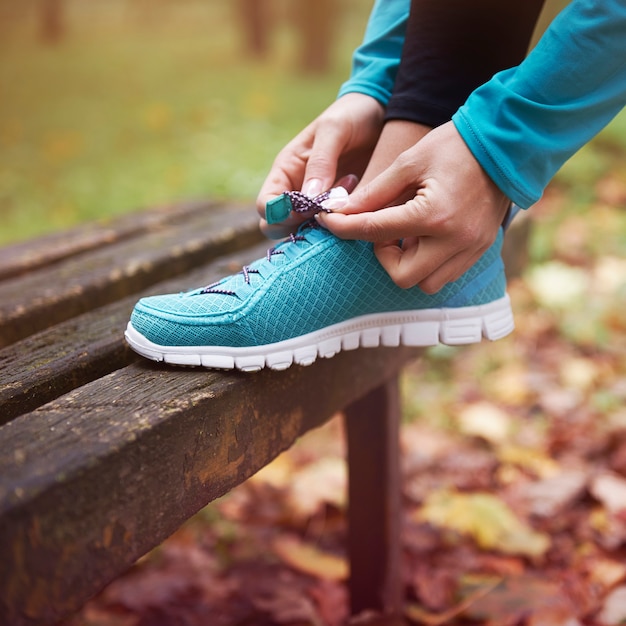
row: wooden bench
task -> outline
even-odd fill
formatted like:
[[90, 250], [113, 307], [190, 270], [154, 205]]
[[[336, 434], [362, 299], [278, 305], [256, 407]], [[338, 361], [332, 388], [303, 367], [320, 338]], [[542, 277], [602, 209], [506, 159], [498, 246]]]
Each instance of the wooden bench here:
[[264, 254], [268, 244], [259, 233], [253, 207], [200, 202], [164, 207], [115, 220], [108, 224], [90, 225], [0, 250], [0, 625], [51, 624], [74, 611], [209, 502], [237, 486], [287, 448], [301, 435], [343, 410], [347, 432], [349, 476], [349, 541], [351, 610], [355, 614], [367, 609], [392, 613], [400, 611], [402, 588], [400, 579], [399, 372], [420, 351], [406, 348], [345, 352], [307, 367], [294, 366], [284, 372], [263, 371], [253, 374], [167, 367], [137, 357], [124, 343], [123, 332], [132, 307], [140, 295], [179, 291], [211, 282]]

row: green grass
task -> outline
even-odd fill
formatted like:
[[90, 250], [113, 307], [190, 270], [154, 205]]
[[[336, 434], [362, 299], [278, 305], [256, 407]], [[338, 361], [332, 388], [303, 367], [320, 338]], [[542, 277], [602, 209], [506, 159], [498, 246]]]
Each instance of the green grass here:
[[[340, 84], [348, 76], [351, 51], [360, 41], [370, 4], [349, 0], [338, 1], [332, 67], [324, 76], [301, 76], [297, 66], [298, 40], [285, 15], [288, 4], [276, 0], [279, 11], [270, 56], [262, 62], [251, 62], [245, 55], [232, 3], [184, 0], [175, 3], [162, 0], [89, 2], [66, 0], [68, 31], [64, 41], [57, 47], [45, 47], [35, 39], [34, 3], [19, 5], [32, 11], [0, 33], [0, 209], [0, 245], [86, 221], [186, 198], [209, 197], [253, 200], [278, 150], [333, 100]], [[586, 211], [596, 196], [596, 183], [608, 174], [626, 182], [626, 115], [622, 115], [563, 168], [557, 181], [568, 193], [573, 211]], [[539, 258], [551, 254], [549, 244], [537, 246]]]
[[353, 21], [352, 36], [340, 38], [334, 52], [338, 61], [325, 76], [300, 76], [295, 63], [293, 33], [282, 20], [276, 31], [271, 56], [265, 62], [251, 62], [242, 52], [241, 38], [229, 3], [184, 1], [176, 8], [164, 3], [165, 14], [158, 17], [130, 12], [122, 0], [87, 5], [69, 1], [69, 34], [59, 47], [45, 47], [34, 41], [32, 24], [21, 24], [21, 34], [1, 44], [0, 89], [0, 208], [3, 217], [0, 244], [82, 222], [181, 198], [217, 196], [253, 200], [277, 152], [291, 137], [332, 101], [349, 68], [349, 51], [358, 41], [367, 9], [343, 11], [342, 19]]

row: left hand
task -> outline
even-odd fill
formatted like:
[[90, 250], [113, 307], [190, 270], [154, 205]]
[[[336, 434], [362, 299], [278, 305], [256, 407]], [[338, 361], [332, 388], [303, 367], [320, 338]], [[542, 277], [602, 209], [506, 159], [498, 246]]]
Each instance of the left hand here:
[[367, 184], [361, 186], [339, 206], [331, 206], [333, 213], [321, 213], [316, 216], [322, 225], [341, 238], [372, 241], [377, 258], [397, 285], [406, 288], [418, 285], [427, 293], [436, 293], [447, 283], [457, 279], [472, 266], [493, 242], [509, 208], [510, 202], [489, 177], [471, 153], [451, 121], [430, 132], [412, 147], [400, 154], [390, 166]]

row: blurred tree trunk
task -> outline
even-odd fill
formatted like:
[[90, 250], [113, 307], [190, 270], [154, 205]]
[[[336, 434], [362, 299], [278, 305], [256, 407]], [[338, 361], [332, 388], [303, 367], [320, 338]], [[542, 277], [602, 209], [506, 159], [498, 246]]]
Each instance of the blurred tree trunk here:
[[334, 3], [333, 0], [298, 0], [294, 7], [294, 16], [300, 39], [301, 46], [300, 59], [300, 69], [306, 73], [323, 73], [329, 69], [330, 63], [335, 24], [337, 20], [338, 3]]
[[252, 56], [256, 58], [261, 58], [266, 56], [269, 48], [270, 13], [269, 0], [238, 0], [238, 21], [243, 30], [247, 52]]
[[40, 24], [39, 32], [40, 40], [46, 44], [56, 44], [61, 41], [65, 32], [63, 14], [63, 0], [41, 0], [39, 26]]

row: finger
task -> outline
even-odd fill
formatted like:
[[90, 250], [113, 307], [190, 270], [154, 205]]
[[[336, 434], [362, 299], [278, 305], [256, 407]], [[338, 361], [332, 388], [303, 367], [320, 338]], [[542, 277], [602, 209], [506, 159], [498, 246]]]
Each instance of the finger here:
[[349, 194], [353, 192], [357, 185], [359, 181], [359, 177], [354, 174], [350, 174], [343, 176], [332, 186], [334, 187], [341, 187], [345, 189]]
[[338, 209], [340, 213], [349, 214], [377, 211], [383, 208], [399, 204], [414, 196], [416, 191], [422, 186], [422, 174], [421, 169], [414, 158], [411, 163], [411, 154], [414, 149], [409, 149], [397, 157], [395, 161], [385, 170], [368, 183], [356, 189], [344, 206]]
[[306, 161], [302, 191], [312, 197], [332, 187], [337, 175], [337, 168], [339, 159], [345, 147], [345, 139], [343, 135], [343, 128], [325, 128], [323, 132], [316, 132], [311, 150]]
[[468, 249], [463, 250], [450, 258], [437, 268], [429, 275], [418, 283], [421, 289], [428, 294], [433, 294], [439, 291], [449, 283], [454, 282], [462, 277], [465, 273], [471, 269], [485, 252], [487, 248], [483, 248], [473, 253]]
[[418, 237], [431, 235], [431, 231], [421, 218], [422, 213], [418, 203], [411, 202], [401, 205], [388, 207], [374, 212], [356, 213], [346, 213], [335, 211], [328, 213], [321, 213], [316, 216], [320, 224], [342, 239], [355, 239], [376, 242], [392, 241], [414, 236]]
[[286, 157], [279, 155], [275, 161], [259, 192], [256, 202], [257, 210], [261, 217], [265, 218], [265, 209], [267, 202], [288, 190], [299, 189], [302, 184], [302, 175], [304, 171], [304, 164], [297, 156], [293, 155]]
[[458, 250], [455, 246], [434, 238], [404, 239], [402, 245], [392, 242], [385, 242], [375, 245], [375, 253], [380, 263], [397, 285], [403, 288], [409, 288], [418, 285], [425, 292], [429, 294], [436, 293], [447, 284], [458, 279], [476, 263], [486, 249], [481, 249], [473, 252], [469, 249]]
[[418, 285], [422, 286], [423, 281], [427, 280], [458, 253], [455, 249], [451, 249], [440, 241], [431, 237], [413, 238], [403, 240], [401, 245], [389, 241], [375, 244], [374, 251], [380, 263], [395, 283], [402, 288], [410, 288]]

